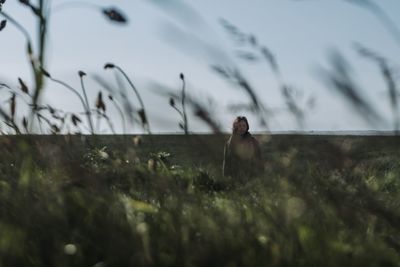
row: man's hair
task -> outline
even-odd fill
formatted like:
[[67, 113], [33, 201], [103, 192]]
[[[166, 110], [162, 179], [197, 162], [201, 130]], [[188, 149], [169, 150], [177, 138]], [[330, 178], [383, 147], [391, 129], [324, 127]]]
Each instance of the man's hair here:
[[248, 132], [249, 128], [249, 124], [246, 117], [244, 116], [240, 116], [236, 117], [236, 118], [233, 123], [232, 129], [233, 133], [236, 133], [237, 131], [237, 126], [239, 122], [243, 121], [245, 122], [247, 126], [246, 133]]

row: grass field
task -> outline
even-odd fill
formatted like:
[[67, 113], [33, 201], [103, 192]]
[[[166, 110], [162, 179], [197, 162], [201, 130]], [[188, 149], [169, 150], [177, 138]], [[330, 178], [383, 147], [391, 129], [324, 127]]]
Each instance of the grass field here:
[[244, 184], [221, 177], [223, 146], [228, 136], [202, 135], [185, 136], [179, 135], [156, 135], [138, 137], [130, 136], [1, 136], [0, 173], [0, 266], [324, 266], [400, 266], [400, 187], [399, 183], [400, 165], [400, 138], [392, 136], [324, 136], [302, 135], [257, 135], [262, 146], [265, 169], [264, 174]]

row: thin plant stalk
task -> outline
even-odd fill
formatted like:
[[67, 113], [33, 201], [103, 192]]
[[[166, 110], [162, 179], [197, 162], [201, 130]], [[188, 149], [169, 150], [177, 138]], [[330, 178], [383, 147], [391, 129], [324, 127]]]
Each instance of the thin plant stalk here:
[[[374, 1], [345, 0], [348, 2], [355, 5], [358, 5], [365, 9], [374, 15], [392, 36], [397, 44], [400, 45], [400, 31], [397, 27], [396, 24], [382, 8]], [[380, 1], [375, 1], [378, 2]]]
[[110, 119], [105, 113], [98, 109], [97, 110], [97, 121], [96, 126], [97, 132], [100, 132], [100, 126], [101, 118], [104, 118], [106, 121], [112, 133], [115, 135], [116, 133], [112, 123]]
[[100, 111], [97, 110], [97, 114], [96, 119], [97, 117], [96, 124], [96, 129], [98, 133], [100, 131], [100, 127], [101, 117]]
[[[148, 124], [147, 117], [147, 113], [145, 111], [145, 106], [143, 101], [138, 91], [131, 80], [123, 70], [118, 66], [116, 66], [117, 70], [119, 70], [121, 73], [127, 80], [129, 84], [133, 90], [137, 97], [141, 107], [145, 115], [147, 124]], [[148, 125], [149, 130], [150, 132], [150, 128]]]
[[172, 106], [172, 108], [176, 110], [179, 114], [182, 118], [183, 117], [183, 113], [175, 106]]
[[[6, 13], [2, 11], [0, 11], [0, 15], [1, 15], [7, 19], [11, 23], [23, 34], [26, 39], [27, 45], [27, 51], [31, 68], [32, 71], [35, 79], [35, 83], [37, 84], [37, 70], [33, 55], [32, 46], [32, 40], [27, 30], [19, 23], [16, 20]], [[33, 121], [34, 116], [35, 112], [35, 110], [33, 107], [30, 121]], [[34, 107], [35, 105], [35, 101], [32, 101], [32, 106]], [[30, 124], [33, 125], [33, 124], [34, 123]]]
[[40, 113], [36, 113], [36, 115], [38, 122], [40, 133], [43, 134], [42, 123], [40, 119]]
[[110, 119], [105, 113], [104, 111], [102, 114], [101, 112], [101, 115], [106, 121], [112, 133], [115, 135], [116, 133], [111, 120]]
[[[35, 88], [33, 94], [32, 104], [35, 106], [38, 102], [43, 88], [44, 88], [44, 77], [43, 73], [41, 69], [45, 68], [45, 61], [47, 28], [47, 17], [46, 6], [47, 0], [39, 0], [39, 13], [37, 22], [38, 32], [39, 33], [38, 40], [38, 60], [37, 65], [32, 66], [35, 77]], [[31, 116], [32, 120], [35, 114], [35, 110], [34, 109]]]
[[[19, 23], [16, 20], [6, 13], [0, 10], [0, 14], [13, 24], [25, 37], [27, 41], [27, 51], [32, 72], [34, 77], [35, 83], [35, 88], [32, 101], [32, 106], [34, 107], [37, 103], [41, 89], [43, 86], [43, 74], [38, 68], [33, 55], [32, 43], [32, 39], [29, 34], [27, 30]], [[44, 49], [45, 36], [46, 26], [39, 26], [40, 35], [39, 44], [40, 49]], [[39, 65], [42, 66], [44, 65], [44, 51], [39, 52]], [[34, 108], [32, 110], [31, 117], [29, 121], [33, 121], [36, 111]], [[46, 25], [44, 18], [39, 20], [39, 25]], [[31, 127], [33, 126], [33, 123], [30, 123]], [[41, 16], [44, 17], [43, 12]], [[43, 3], [43, 0], [39, 1]]]
[[114, 66], [125, 78], [128, 82], [137, 97], [141, 107], [145, 121], [143, 123], [148, 126], [145, 127], [150, 135], [151, 135], [151, 132], [149, 122], [147, 117], [147, 113], [145, 110], [145, 106], [143, 101], [137, 89], [134, 85], [130, 78], [127, 75], [119, 66], [115, 65]]
[[47, 17], [45, 14], [45, 6], [47, 1], [45, 0], [39, 0], [39, 11], [41, 16], [38, 18], [40, 18], [38, 22], [38, 29], [40, 34], [39, 45], [38, 43], [39, 51], [39, 57], [38, 55], [39, 62], [41, 67], [45, 68], [45, 63], [44, 65], [45, 59], [46, 40], [47, 26]]
[[388, 64], [386, 59], [378, 54], [359, 44], [356, 44], [355, 48], [360, 55], [372, 61], [377, 64], [386, 83], [388, 90], [389, 101], [390, 103], [393, 115], [393, 125], [396, 136], [399, 134], [399, 107], [397, 87], [394, 76]]
[[189, 134], [188, 129], [188, 124], [186, 111], [185, 104], [185, 100], [186, 96], [185, 91], [186, 84], [185, 81], [183, 73], [182, 75], [181, 73], [180, 77], [182, 81], [182, 110], [183, 124], [185, 135], [187, 135]]
[[49, 79], [50, 79], [54, 82], [64, 86], [65, 87], [75, 94], [80, 100], [83, 107], [84, 107], [85, 113], [86, 114], [89, 125], [93, 128], [89, 129], [91, 130], [91, 134], [94, 134], [94, 130], [92, 124], [91, 126], [91, 121], [90, 114], [91, 114], [86, 105], [84, 100], [77, 90], [74, 89], [74, 88], [62, 81], [49, 77]]
[[14, 129], [15, 133], [17, 134], [21, 134], [21, 132], [18, 127], [13, 120], [4, 110], [0, 108], [0, 116], [4, 118], [5, 119], [5, 123], [13, 129]]
[[389, 101], [390, 101], [393, 114], [393, 125], [395, 130], [395, 134], [399, 136], [399, 108], [397, 95], [397, 91], [395, 81], [389, 68], [386, 64], [386, 62], [381, 62], [381, 70], [387, 84], [388, 89], [389, 93]]
[[60, 133], [61, 129], [60, 127], [55, 124], [54, 124], [47, 118], [40, 114], [39, 113], [39, 117], [45, 121], [50, 127], [51, 130], [52, 128], [52, 133], [55, 134]]
[[2, 11], [0, 11], [0, 15], [4, 17], [5, 18], [17, 28], [25, 37], [27, 41], [29, 47], [33, 47], [31, 45], [32, 43], [31, 38], [27, 30], [13, 18], [9, 15], [6, 13]]
[[110, 99], [112, 103], [113, 101], [114, 106], [118, 111], [120, 115], [122, 121], [123, 133], [126, 134], [126, 122], [125, 117], [122, 110], [119, 105], [119, 104], [116, 100], [114, 97], [112, 100]]
[[93, 125], [91, 114], [90, 107], [88, 100], [88, 99], [84, 85], [83, 80], [83, 75], [80, 75], [80, 77], [81, 85], [84, 97], [86, 104], [86, 109], [89, 113], [88, 116], [89, 124], [91, 131], [92, 134], [94, 134], [94, 130]]

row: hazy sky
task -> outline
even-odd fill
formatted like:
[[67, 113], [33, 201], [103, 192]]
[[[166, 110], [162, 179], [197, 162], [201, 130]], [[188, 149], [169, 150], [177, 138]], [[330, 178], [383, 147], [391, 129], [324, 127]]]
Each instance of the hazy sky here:
[[[50, 22], [46, 67], [53, 77], [65, 81], [80, 90], [80, 82], [77, 72], [82, 70], [89, 74], [86, 86], [92, 106], [100, 89], [107, 97], [107, 92], [93, 81], [93, 75], [99, 75], [116, 87], [114, 72], [102, 70], [105, 63], [112, 62], [124, 69], [134, 82], [141, 94], [148, 110], [151, 129], [155, 132], [181, 132], [178, 126], [179, 116], [169, 105], [168, 97], [161, 95], [169, 90], [179, 93], [182, 86], [178, 76], [181, 72], [185, 74], [188, 94], [208, 108], [211, 115], [220, 124], [223, 131], [229, 131], [234, 117], [238, 115], [248, 115], [252, 131], [267, 130], [252, 113], [244, 111], [233, 111], [228, 108], [230, 104], [249, 103], [250, 99], [239, 87], [227, 81], [211, 69], [210, 65], [215, 65], [238, 69], [249, 82], [265, 107], [274, 111], [274, 115], [263, 114], [269, 129], [277, 131], [298, 130], [336, 131], [341, 130], [385, 130], [393, 128], [393, 118], [385, 82], [377, 65], [359, 55], [354, 48], [354, 43], [359, 43], [385, 57], [396, 75], [395, 80], [399, 82], [400, 43], [398, 37], [380, 19], [367, 9], [344, 0], [203, 0], [199, 1], [177, 0], [95, 0], [78, 1], [105, 7], [116, 6], [130, 19], [126, 26], [108, 22], [99, 10], [84, 5], [64, 4], [77, 1], [53, 0]], [[379, 124], [373, 125], [366, 123], [348, 101], [326, 84], [320, 69], [332, 69], [329, 54], [338, 50], [352, 67], [351, 76], [360, 88], [362, 94], [376, 109], [382, 117]], [[18, 89], [18, 76], [32, 86], [32, 79], [25, 52], [25, 40], [23, 35], [9, 22], [7, 26], [0, 34], [0, 81]], [[267, 47], [276, 58], [282, 74], [281, 81], [293, 87], [292, 95], [304, 113], [304, 124], [301, 126], [290, 111], [275, 76], [268, 63], [260, 57], [253, 62], [239, 58], [238, 53], [245, 51], [252, 52], [257, 51], [248, 44], [242, 45], [230, 35], [221, 23], [221, 18], [234, 25], [243, 33], [255, 35], [258, 45]], [[43, 101], [67, 111], [82, 112], [79, 99], [70, 92], [48, 81]], [[7, 0], [2, 10], [12, 16], [28, 29], [33, 39], [36, 33], [34, 15], [16, 0]], [[376, 2], [396, 27], [400, 27], [400, 0], [381, 0]], [[207, 132], [210, 128], [190, 111], [189, 130], [197, 132]], [[118, 132], [122, 131], [119, 114], [106, 99], [109, 114]], [[137, 108], [138, 103], [133, 92], [127, 84], [128, 97]], [[0, 93], [3, 108], [9, 95], [3, 88]], [[129, 126], [129, 132], [141, 132], [139, 125]], [[102, 122], [100, 132], [108, 131], [107, 125]], [[16, 115], [23, 116], [21, 109]]]

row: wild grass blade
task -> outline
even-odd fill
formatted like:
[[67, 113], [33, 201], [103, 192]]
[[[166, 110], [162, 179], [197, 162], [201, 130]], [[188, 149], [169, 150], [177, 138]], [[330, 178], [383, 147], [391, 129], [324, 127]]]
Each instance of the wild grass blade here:
[[387, 60], [382, 56], [375, 52], [365, 47], [360, 44], [355, 44], [355, 48], [358, 53], [363, 57], [372, 61], [377, 65], [386, 84], [388, 91], [389, 103], [390, 103], [393, 115], [393, 126], [395, 130], [396, 134], [399, 134], [400, 120], [399, 115], [399, 111], [398, 92], [397, 85], [393, 74], [391, 69], [388, 64]]
[[352, 108], [354, 108], [361, 117], [367, 122], [372, 125], [378, 126], [384, 124], [384, 119], [376, 110], [366, 99], [363, 95], [361, 91], [350, 76], [350, 70], [349, 65], [340, 53], [334, 50], [330, 57], [330, 61], [332, 65], [332, 69], [331, 71], [320, 69], [319, 74], [329, 86], [335, 90], [344, 97], [344, 99], [350, 103]]
[[188, 126], [188, 122], [187, 117], [185, 104], [186, 92], [185, 93], [186, 86], [185, 79], [183, 73], [180, 74], [180, 78], [182, 81], [182, 105], [183, 121], [183, 125], [185, 134], [188, 135], [189, 133]]
[[81, 86], [83, 93], [86, 104], [86, 110], [90, 113], [88, 114], [90, 130], [93, 135], [94, 131], [93, 124], [92, 120], [92, 117], [90, 111], [91, 110], [90, 107], [88, 100], [88, 99], [85, 88], [83, 80], [83, 77], [87, 74], [82, 71], [78, 71], [80, 72], [78, 73], [80, 78]]
[[145, 106], [140, 94], [135, 86], [129, 77], [120, 67], [116, 65], [111, 63], [107, 63], [104, 67], [105, 69], [114, 68], [118, 70], [128, 82], [135, 94], [140, 104], [141, 110], [140, 108], [139, 114], [141, 118], [143, 127], [147, 131], [150, 136], [151, 134], [150, 126], [149, 122], [148, 117], [145, 107]]
[[[90, 110], [88, 110], [87, 106], [84, 100], [78, 91], [71, 86], [64, 82], [63, 81], [52, 78], [49, 74], [45, 75], [52, 81], [61, 85], [76, 95], [79, 99], [85, 111], [85, 114], [87, 118], [88, 124], [91, 125]], [[90, 131], [92, 135], [95, 134], [94, 131], [94, 129], [90, 128]]]

